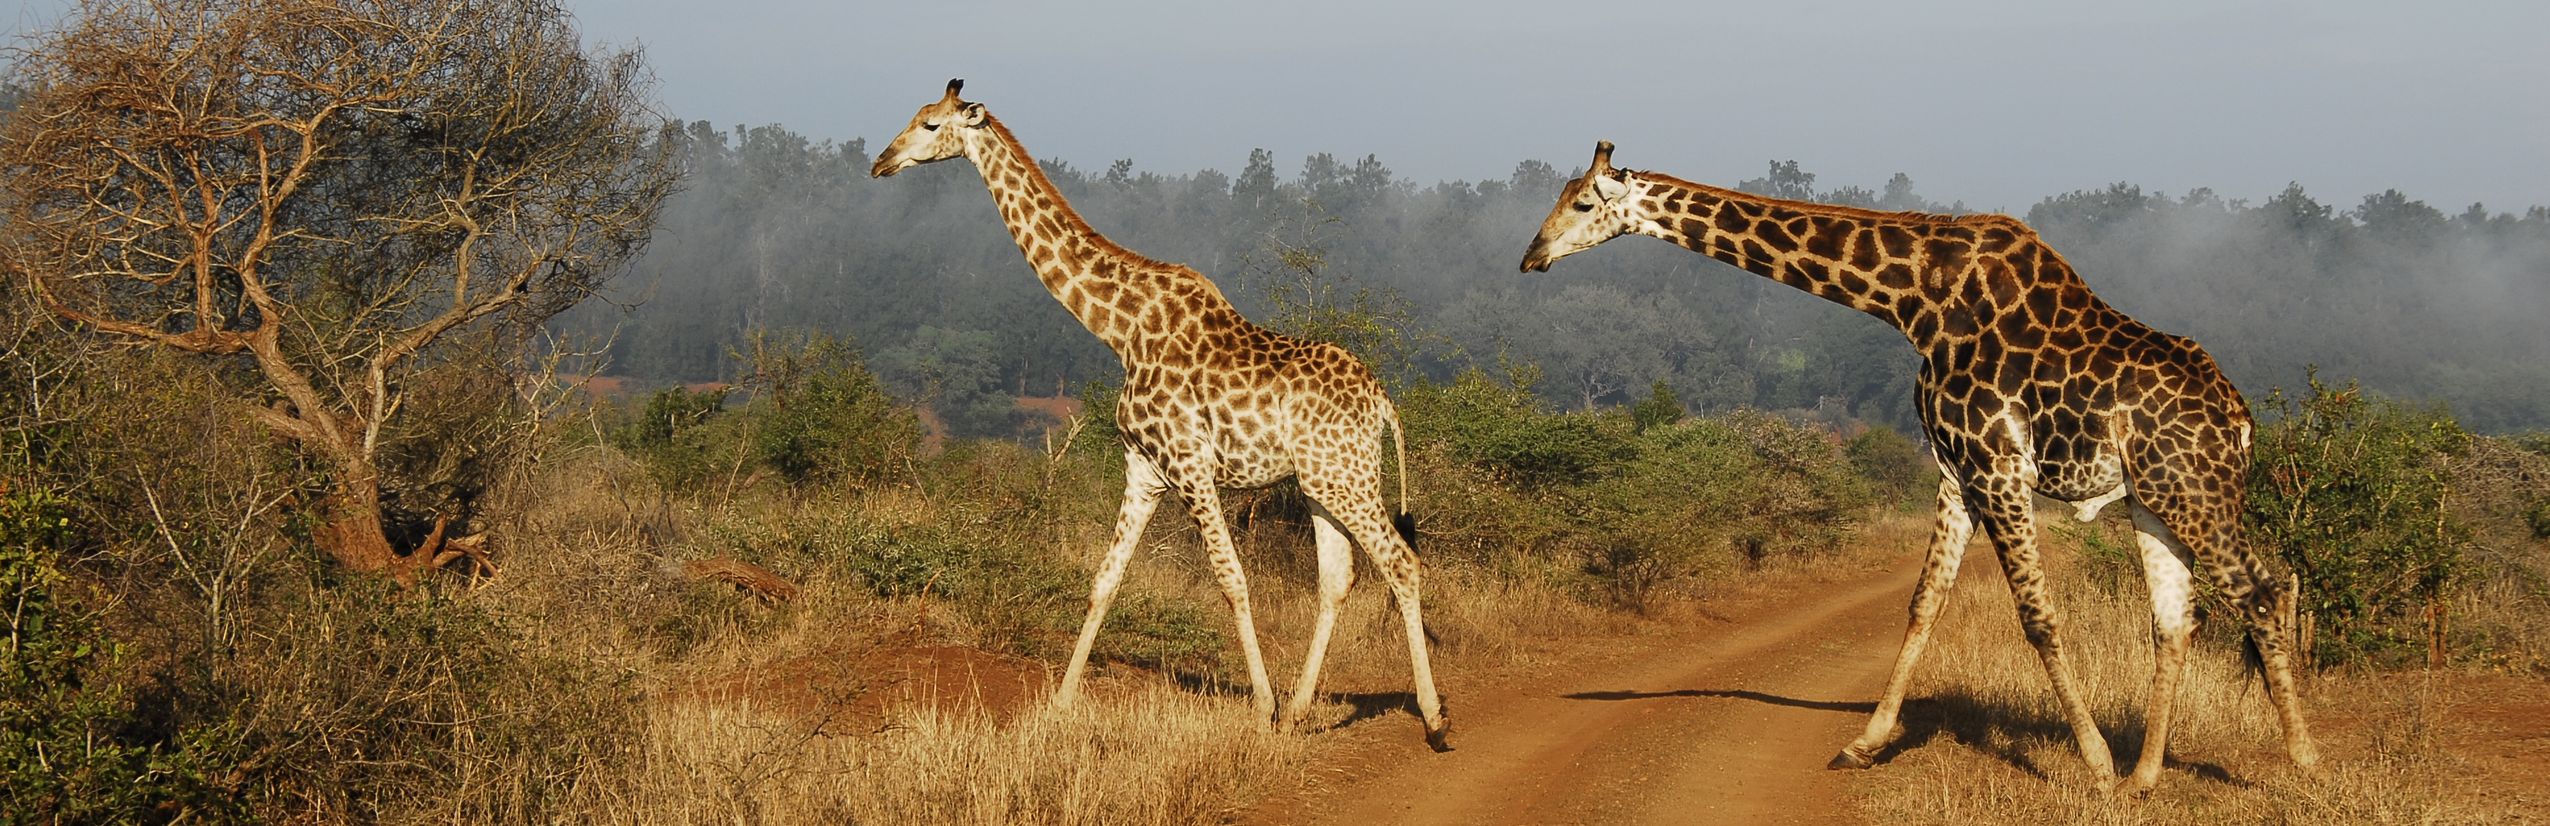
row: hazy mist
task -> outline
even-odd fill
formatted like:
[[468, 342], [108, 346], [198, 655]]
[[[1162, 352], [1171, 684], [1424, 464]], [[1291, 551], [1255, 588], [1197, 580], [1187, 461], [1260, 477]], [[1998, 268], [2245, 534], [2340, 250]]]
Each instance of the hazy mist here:
[[[1541, 395], [1566, 408], [1629, 403], [1661, 380], [1701, 411], [1747, 406], [1911, 425], [1912, 352], [1888, 325], [1650, 238], [1627, 238], [1575, 257], [1553, 274], [1516, 274], [1515, 263], [1570, 168], [1527, 159], [1496, 180], [1415, 183], [1372, 156], [1285, 159], [1260, 149], [1235, 160], [1239, 172], [1156, 173], [1124, 160], [1098, 170], [1052, 161], [1047, 170], [1097, 229], [1130, 248], [1205, 271], [1254, 317], [1267, 317], [1271, 289], [1314, 282], [1342, 302], [1364, 287], [1430, 337], [1413, 367], [1416, 377], [1446, 378], [1461, 369], [1536, 364]], [[614, 298], [634, 311], [587, 306], [574, 325], [589, 336], [618, 327], [613, 369], [658, 380], [730, 378], [737, 366], [725, 355], [751, 327], [820, 329], [849, 335], [896, 391], [933, 405], [962, 433], [1001, 434], [1018, 425], [1011, 395], [1046, 395], [1119, 375], [1115, 358], [1044, 292], [1006, 233], [976, 172], [961, 160], [927, 166], [883, 182], [866, 178], [866, 145], [820, 143], [775, 126], [733, 131], [695, 122], [687, 138], [694, 172], [650, 252]], [[2474, 428], [2507, 429], [2550, 426], [2550, 324], [2550, 209], [2444, 212], [2401, 192], [2324, 196], [2297, 185], [2262, 201], [2226, 200], [2202, 190], [2169, 194], [2118, 184], [2043, 198], [2023, 212], [2109, 302], [2154, 326], [2200, 340], [2250, 395], [2301, 383], [2309, 366], [2390, 395], [2447, 402]], [[1946, 210], [1908, 176], [1832, 185], [1801, 164], [1775, 162], [1729, 186], [1887, 209]], [[1276, 264], [1281, 251], [1310, 252], [1322, 265], [1310, 273]], [[1011, 122], [1034, 152], [1034, 126]]]

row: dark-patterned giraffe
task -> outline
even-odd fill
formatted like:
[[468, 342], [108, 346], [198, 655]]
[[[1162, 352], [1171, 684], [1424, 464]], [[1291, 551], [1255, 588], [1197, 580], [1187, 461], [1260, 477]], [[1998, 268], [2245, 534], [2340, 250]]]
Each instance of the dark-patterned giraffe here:
[[1383, 388], [1363, 363], [1339, 346], [1276, 335], [1245, 320], [1210, 281], [1188, 267], [1146, 259], [1107, 240], [1082, 220], [1006, 127], [980, 104], [959, 99], [962, 80], [951, 80], [942, 98], [923, 107], [874, 161], [872, 176], [887, 177], [909, 167], [961, 156], [971, 160], [985, 181], [1012, 236], [1049, 292], [1122, 359], [1126, 379], [1115, 414], [1126, 445], [1126, 488], [1114, 539], [1094, 578], [1090, 608], [1054, 703], [1072, 704], [1092, 645], [1143, 529], [1163, 493], [1175, 491], [1200, 529], [1216, 578], [1232, 607], [1260, 721], [1273, 717], [1274, 702], [1254, 628], [1245, 577], [1219, 507], [1217, 487], [1261, 487], [1292, 476], [1312, 501], [1320, 577], [1320, 609], [1301, 674], [1282, 720], [1289, 728], [1311, 704], [1337, 612], [1354, 578], [1352, 548], [1360, 544], [1389, 583], [1407, 633], [1416, 696], [1430, 746], [1445, 750], [1448, 729], [1431, 676], [1419, 600], [1420, 566], [1405, 508], [1404, 442], [1400, 446], [1402, 512], [1395, 521], [1383, 502], [1381, 436], [1399, 440], [1399, 419]]
[[2154, 610], [2156, 659], [2143, 745], [2131, 788], [2148, 791], [2162, 769], [2170, 717], [2193, 623], [2190, 559], [2244, 615], [2292, 760], [2306, 768], [2316, 763], [2290, 666], [2289, 589], [2242, 544], [2241, 523], [2252, 428], [2243, 399], [2196, 342], [2150, 329], [2104, 303], [2030, 227], [2004, 215], [1943, 216], [1869, 210], [1761, 197], [1610, 165], [1611, 144], [1603, 142], [1583, 178], [1569, 182], [1521, 262], [1525, 271], [1546, 271], [1554, 261], [1627, 233], [1654, 236], [1879, 318], [1900, 329], [1923, 358], [1915, 403], [1944, 475], [1925, 571], [1912, 596], [1908, 631], [1887, 688], [1864, 732], [1833, 759], [1833, 768], [1864, 768], [1891, 738], [1907, 683], [1976, 522], [1991, 537], [2013, 591], [2025, 633], [2040, 655], [2079, 747], [2104, 788], [2114, 783], [2114, 763], [2066, 664], [2055, 611], [2039, 563], [2031, 493], [2075, 504], [2083, 522], [2117, 499], [2128, 499]]

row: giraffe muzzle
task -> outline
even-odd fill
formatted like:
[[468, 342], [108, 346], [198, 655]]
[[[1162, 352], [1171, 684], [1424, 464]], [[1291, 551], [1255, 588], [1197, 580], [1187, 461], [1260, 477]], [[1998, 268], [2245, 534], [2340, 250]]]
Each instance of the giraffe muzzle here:
[[1520, 271], [1525, 272], [1548, 272], [1553, 261], [1546, 253], [1546, 244], [1536, 239], [1527, 250], [1520, 265]]

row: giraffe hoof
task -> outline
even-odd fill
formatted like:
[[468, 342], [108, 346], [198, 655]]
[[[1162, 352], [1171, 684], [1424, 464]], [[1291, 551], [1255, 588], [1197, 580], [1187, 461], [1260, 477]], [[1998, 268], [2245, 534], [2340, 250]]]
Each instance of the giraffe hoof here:
[[1448, 740], [1450, 729], [1448, 722], [1438, 727], [1428, 730], [1425, 737], [1428, 745], [1435, 753], [1442, 753], [1452, 751], [1452, 747]]
[[1827, 770], [1858, 770], [1871, 768], [1874, 764], [1871, 760], [1858, 754], [1853, 750], [1846, 748], [1834, 756], [1827, 764]]

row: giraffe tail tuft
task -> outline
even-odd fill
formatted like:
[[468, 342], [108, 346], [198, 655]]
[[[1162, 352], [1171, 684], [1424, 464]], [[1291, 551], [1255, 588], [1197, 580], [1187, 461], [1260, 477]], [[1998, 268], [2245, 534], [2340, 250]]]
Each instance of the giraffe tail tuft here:
[[1417, 537], [1416, 518], [1411, 514], [1404, 511], [1395, 515], [1393, 519], [1393, 526], [1406, 545], [1414, 553]]
[[2257, 631], [2241, 635], [2240, 646], [2240, 658], [2244, 675], [2244, 685], [2253, 680], [2262, 687], [2267, 687], [2265, 657], [2257, 639]]

